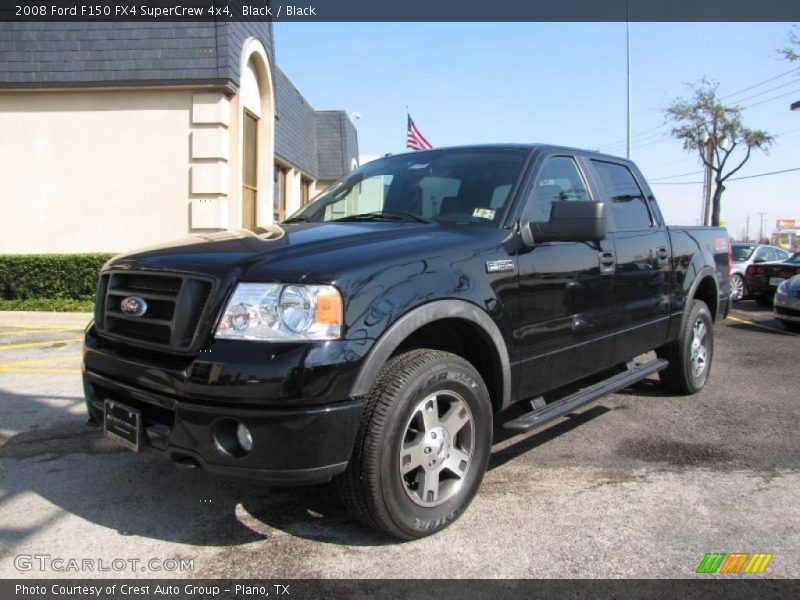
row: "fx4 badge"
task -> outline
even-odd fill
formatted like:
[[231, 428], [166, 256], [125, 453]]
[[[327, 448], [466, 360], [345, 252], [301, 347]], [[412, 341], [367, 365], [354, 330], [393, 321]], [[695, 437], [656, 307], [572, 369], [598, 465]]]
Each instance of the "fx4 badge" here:
[[503, 260], [486, 261], [486, 269], [487, 273], [493, 273], [513, 271], [515, 270], [515, 262], [511, 259], [501, 259]]

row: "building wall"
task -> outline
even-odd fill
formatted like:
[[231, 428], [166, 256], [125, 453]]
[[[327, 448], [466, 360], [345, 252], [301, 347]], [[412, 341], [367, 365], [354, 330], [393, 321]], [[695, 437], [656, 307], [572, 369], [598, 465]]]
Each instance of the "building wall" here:
[[356, 129], [346, 112], [341, 110], [323, 110], [316, 113], [318, 173], [318, 179], [327, 182], [332, 182], [337, 180], [352, 169], [358, 158]]
[[[347, 159], [356, 132], [344, 111], [327, 111], [332, 127], [322, 127], [311, 105], [280, 70], [275, 69], [271, 22], [179, 23], [0, 23], [0, 170], [11, 175], [0, 179], [0, 253], [122, 252], [204, 231], [239, 228], [248, 223], [243, 210], [243, 113], [245, 106], [258, 115], [258, 190], [255, 226], [273, 223], [273, 166], [283, 171], [285, 217], [301, 207], [306, 189], [309, 198], [315, 196], [320, 160], [326, 161], [328, 178], [337, 179], [353, 166]], [[252, 110], [260, 96], [262, 110]], [[249, 59], [254, 67], [243, 77]]]
[[313, 108], [282, 70], [277, 69], [275, 73], [276, 111], [276, 154], [286, 162], [302, 170], [315, 179], [317, 175], [316, 131], [315, 112]]
[[4, 142], [0, 146], [0, 163], [6, 175], [0, 179], [0, 253], [79, 252], [100, 251], [117, 252], [170, 239], [187, 233], [190, 191], [190, 136], [193, 93], [185, 91], [144, 91], [82, 92], [0, 93], [0, 127]]

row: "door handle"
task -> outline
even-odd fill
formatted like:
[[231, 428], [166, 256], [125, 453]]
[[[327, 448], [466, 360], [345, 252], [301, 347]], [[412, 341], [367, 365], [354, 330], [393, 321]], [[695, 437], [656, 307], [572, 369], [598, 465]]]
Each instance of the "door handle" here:
[[611, 273], [614, 271], [616, 262], [615, 256], [613, 252], [599, 252], [598, 257], [600, 268], [601, 273]]

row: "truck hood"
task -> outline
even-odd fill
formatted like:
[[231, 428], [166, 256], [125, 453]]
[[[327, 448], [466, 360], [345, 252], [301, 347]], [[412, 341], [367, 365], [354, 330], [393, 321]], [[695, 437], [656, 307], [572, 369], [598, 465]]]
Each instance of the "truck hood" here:
[[[470, 235], [466, 232], [475, 228], [418, 223], [349, 223], [305, 223], [198, 235], [116, 257], [107, 263], [106, 268], [129, 270], [150, 270], [201, 273], [223, 279], [234, 278], [267, 281], [301, 281], [310, 275], [314, 278], [335, 279], [335, 274], [364, 262], [379, 263], [380, 259], [417, 254], [422, 247], [428, 252], [465, 242]], [[482, 232], [496, 231], [481, 228]]]

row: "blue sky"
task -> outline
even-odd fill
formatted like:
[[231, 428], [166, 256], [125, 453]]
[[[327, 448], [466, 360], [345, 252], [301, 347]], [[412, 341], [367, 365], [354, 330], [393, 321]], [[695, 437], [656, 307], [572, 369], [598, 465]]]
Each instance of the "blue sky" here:
[[[276, 60], [316, 109], [341, 108], [363, 115], [356, 123], [362, 155], [404, 151], [407, 104], [420, 130], [436, 146], [499, 142], [547, 142], [625, 154], [626, 102], [625, 23], [323, 23], [319, 24], [275, 23]], [[686, 153], [663, 125], [662, 109], [675, 97], [688, 95], [685, 85], [706, 76], [720, 81], [720, 95], [745, 106], [744, 123], [779, 136], [768, 157], [758, 153], [736, 176], [800, 167], [800, 112], [789, 111], [789, 105], [800, 98], [800, 71], [783, 75], [799, 65], [779, 58], [776, 49], [786, 45], [791, 23], [632, 23], [631, 28], [632, 66], [632, 156], [651, 183], [670, 224], [696, 224], [700, 214], [702, 184], [664, 185], [669, 183], [702, 181], [702, 172], [656, 183], [662, 178], [701, 170], [695, 155]], [[759, 212], [764, 212], [765, 232], [771, 232], [777, 218], [800, 218], [800, 171], [729, 183], [723, 198], [722, 216], [734, 236], [741, 235], [749, 213], [751, 237], [758, 234]]]

